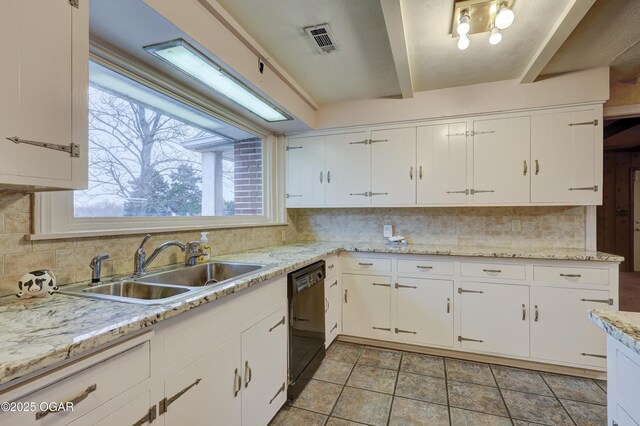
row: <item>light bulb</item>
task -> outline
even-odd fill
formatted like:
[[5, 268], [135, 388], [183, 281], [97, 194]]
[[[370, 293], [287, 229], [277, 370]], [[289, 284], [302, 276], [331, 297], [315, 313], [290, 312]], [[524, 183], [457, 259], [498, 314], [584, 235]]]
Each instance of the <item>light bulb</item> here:
[[457, 46], [459, 50], [464, 50], [468, 48], [470, 44], [470, 42], [469, 38], [465, 35], [460, 35], [459, 37]]
[[501, 42], [502, 38], [502, 35], [500, 31], [497, 27], [493, 27], [491, 30], [489, 40], [490, 44], [495, 45], [496, 45]]
[[502, 3], [499, 8], [495, 18], [495, 26], [500, 29], [505, 29], [509, 27], [514, 21], [515, 17], [514, 12], [510, 9], [506, 3]]
[[456, 29], [457, 33], [461, 36], [465, 36], [469, 33], [470, 29], [470, 22], [469, 24], [470, 18], [470, 17], [468, 13], [469, 12], [463, 11], [459, 19], [459, 23]]

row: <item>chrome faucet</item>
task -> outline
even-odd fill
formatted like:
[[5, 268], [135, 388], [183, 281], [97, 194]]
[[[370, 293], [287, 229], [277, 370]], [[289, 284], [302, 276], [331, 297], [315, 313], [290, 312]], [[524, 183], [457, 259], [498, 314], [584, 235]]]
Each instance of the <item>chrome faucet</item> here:
[[101, 278], [101, 270], [102, 262], [111, 258], [107, 253], [102, 253], [95, 256], [91, 261], [89, 265], [92, 270], [92, 276], [90, 286], [94, 285], [100, 282]]
[[145, 244], [151, 236], [151, 234], [147, 234], [136, 251], [134, 257], [134, 275], [142, 275], [153, 260], [164, 250], [172, 246], [176, 246], [180, 248], [182, 252], [185, 252], [188, 247], [184, 244], [176, 240], [171, 240], [163, 243], [158, 246], [147, 259], [147, 254], [144, 248]]

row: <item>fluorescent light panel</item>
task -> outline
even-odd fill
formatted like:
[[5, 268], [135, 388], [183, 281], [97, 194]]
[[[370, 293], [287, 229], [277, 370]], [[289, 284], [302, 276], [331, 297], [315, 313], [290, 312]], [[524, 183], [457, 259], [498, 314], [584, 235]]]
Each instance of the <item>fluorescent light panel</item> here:
[[274, 122], [292, 120], [289, 116], [285, 114], [265, 99], [255, 93], [198, 50], [182, 39], [176, 39], [168, 42], [147, 46], [143, 49], [156, 56], [206, 85], [244, 108], [257, 115], [268, 122]]

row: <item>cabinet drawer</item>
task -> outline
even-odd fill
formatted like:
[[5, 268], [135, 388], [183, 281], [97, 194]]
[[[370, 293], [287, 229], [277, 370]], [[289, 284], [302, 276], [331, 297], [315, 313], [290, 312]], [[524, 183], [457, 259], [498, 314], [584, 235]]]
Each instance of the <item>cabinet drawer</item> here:
[[461, 263], [461, 275], [467, 277], [492, 278], [525, 280], [526, 276], [525, 265], [509, 264], [477, 263]]
[[342, 266], [344, 270], [364, 270], [380, 272], [387, 272], [391, 271], [391, 259], [369, 258], [343, 257], [342, 260]]
[[539, 281], [558, 283], [575, 283], [586, 284], [609, 285], [609, 269], [587, 268], [559, 267], [553, 266], [534, 266], [534, 280]]
[[398, 260], [398, 273], [422, 274], [427, 275], [453, 275], [454, 271], [454, 263], [452, 262], [433, 261], [411, 260]]
[[118, 355], [90, 367], [20, 399], [23, 403], [34, 402], [49, 402], [64, 403], [70, 401], [75, 401], [72, 411], [45, 412], [38, 406], [35, 412], [7, 413], [0, 419], [2, 424], [15, 425], [33, 424], [42, 425], [66, 425], [88, 413], [150, 377], [150, 342], [145, 342]]

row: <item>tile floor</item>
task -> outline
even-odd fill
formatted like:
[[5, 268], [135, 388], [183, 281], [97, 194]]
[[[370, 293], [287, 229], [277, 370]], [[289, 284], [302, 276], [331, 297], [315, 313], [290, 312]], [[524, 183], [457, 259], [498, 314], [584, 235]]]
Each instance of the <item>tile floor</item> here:
[[271, 425], [314, 426], [345, 426], [362, 424], [378, 426], [395, 425], [450, 425], [489, 426], [562, 425], [595, 426], [606, 425], [606, 382], [494, 365], [344, 343], [335, 341], [328, 350], [322, 365], [302, 393], [293, 403], [285, 405], [273, 420]]

